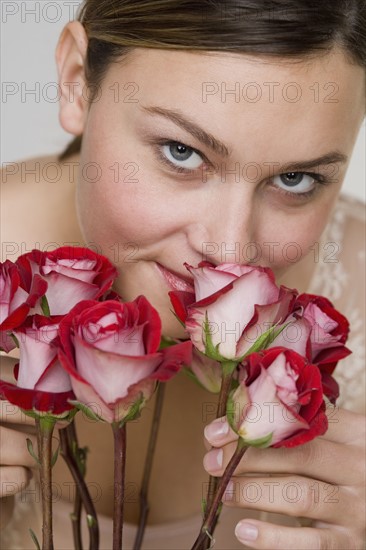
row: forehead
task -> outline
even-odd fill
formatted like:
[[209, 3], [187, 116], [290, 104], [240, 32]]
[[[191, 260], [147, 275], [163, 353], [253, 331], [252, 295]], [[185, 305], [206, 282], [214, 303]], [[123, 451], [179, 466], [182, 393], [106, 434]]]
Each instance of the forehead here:
[[[348, 101], [350, 105], [355, 95], [364, 100], [365, 94], [365, 71], [363, 67], [351, 63], [341, 50], [336, 48], [328, 52], [302, 59], [274, 58], [243, 53], [152, 49], [146, 48], [135, 48], [122, 63], [112, 65], [109, 72], [113, 71], [113, 75], [122, 78], [128, 73], [135, 76], [141, 84], [155, 83], [155, 88], [159, 80], [163, 87], [170, 86], [174, 87], [176, 92], [189, 90], [193, 93], [197, 94], [197, 98], [204, 101], [204, 83], [219, 84], [220, 95], [225, 96], [225, 84], [228, 96], [231, 90], [236, 102], [235, 90], [239, 87], [240, 91], [239, 95], [242, 100], [254, 104], [261, 99], [271, 101], [271, 95], [275, 102], [297, 103], [300, 98], [306, 99], [317, 96], [310, 86], [317, 83], [325, 89], [321, 99], [328, 103]], [[266, 88], [275, 88], [281, 84], [280, 94], [263, 93]], [[211, 90], [206, 90], [206, 96], [217, 95], [215, 85]], [[333, 91], [325, 85], [335, 83]], [[255, 94], [255, 84], [261, 87]], [[293, 90], [285, 90], [293, 84]], [[156, 91], [162, 92], [161, 87]], [[229, 84], [234, 84], [232, 89]], [[306, 93], [308, 89], [311, 93]]]
[[278, 153], [278, 145], [289, 147], [302, 145], [302, 154], [307, 155], [307, 143], [311, 142], [311, 150], [321, 153], [328, 151], [330, 140], [333, 148], [343, 149], [348, 146], [352, 147], [365, 111], [365, 73], [362, 67], [350, 63], [342, 51], [335, 49], [328, 53], [301, 60], [273, 59], [239, 53], [160, 50], [137, 48], [121, 63], [111, 64], [103, 85], [112, 87], [117, 81], [122, 88], [131, 83], [135, 86], [137, 102], [133, 107], [156, 106], [179, 111], [188, 116], [207, 130], [235, 148], [234, 141], [239, 138], [247, 141], [247, 153], [252, 156], [260, 143], [267, 146], [268, 155]]

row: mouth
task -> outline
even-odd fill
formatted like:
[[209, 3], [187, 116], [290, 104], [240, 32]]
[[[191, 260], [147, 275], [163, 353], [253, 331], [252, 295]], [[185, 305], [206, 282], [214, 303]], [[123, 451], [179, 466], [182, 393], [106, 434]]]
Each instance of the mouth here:
[[163, 277], [166, 283], [170, 290], [174, 290], [190, 292], [194, 292], [193, 278], [171, 270], [160, 264], [156, 262], [156, 265], [160, 273]]

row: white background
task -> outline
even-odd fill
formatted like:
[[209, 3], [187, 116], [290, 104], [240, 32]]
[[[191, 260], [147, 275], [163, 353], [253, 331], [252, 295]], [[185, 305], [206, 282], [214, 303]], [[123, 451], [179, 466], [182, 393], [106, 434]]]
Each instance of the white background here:
[[[45, 1], [21, 0], [13, 1], [1, 0], [1, 77], [2, 85], [1, 112], [1, 162], [11, 162], [40, 155], [60, 152], [72, 137], [61, 128], [58, 119], [58, 102], [56, 98], [56, 87], [52, 83], [57, 83], [57, 75], [54, 54], [59, 34], [67, 21], [74, 19], [80, 0]], [[364, 119], [343, 188], [344, 192], [365, 201], [365, 170], [366, 128]], [[35, 95], [22, 96], [26, 90], [35, 89], [36, 83], [40, 86]], [[13, 95], [4, 96], [4, 85], [10, 92], [9, 83], [14, 83]]]

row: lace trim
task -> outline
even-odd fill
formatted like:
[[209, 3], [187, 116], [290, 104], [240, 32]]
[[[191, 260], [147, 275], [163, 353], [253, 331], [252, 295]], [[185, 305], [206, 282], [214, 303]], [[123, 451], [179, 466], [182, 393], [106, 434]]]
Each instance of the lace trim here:
[[[347, 345], [352, 351], [351, 355], [341, 361], [334, 374], [340, 386], [340, 396], [337, 406], [362, 413], [365, 406], [365, 347], [364, 315], [361, 309], [359, 296], [357, 295], [358, 285], [354, 288], [351, 282], [356, 272], [360, 277], [365, 277], [365, 253], [363, 249], [353, 251], [356, 271], [354, 273], [343, 264], [342, 253], [347, 221], [355, 219], [365, 223], [365, 206], [355, 199], [342, 195], [337, 202], [332, 218], [326, 228], [322, 241], [320, 260], [309, 287], [309, 292], [324, 295], [332, 301], [336, 307], [339, 300], [343, 299], [344, 303], [340, 309], [343, 314], [349, 319], [351, 329]], [[339, 250], [335, 261], [329, 261], [329, 251], [328, 244], [332, 244]]]

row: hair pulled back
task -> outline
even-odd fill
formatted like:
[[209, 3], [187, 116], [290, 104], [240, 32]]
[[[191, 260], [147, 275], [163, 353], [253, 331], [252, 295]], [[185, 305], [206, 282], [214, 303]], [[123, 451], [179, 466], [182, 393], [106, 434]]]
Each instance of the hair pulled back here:
[[[235, 52], [268, 57], [287, 58], [295, 63], [311, 57], [329, 53], [336, 45], [342, 49], [350, 62], [366, 68], [366, 0], [84, 0], [78, 12], [77, 18], [84, 26], [88, 39], [88, 45], [85, 66], [86, 85], [91, 89], [89, 100], [93, 102], [93, 92], [98, 90], [111, 63], [122, 60], [135, 48], [140, 47], [178, 50]], [[76, 137], [59, 157], [60, 162], [80, 150], [82, 135]]]

